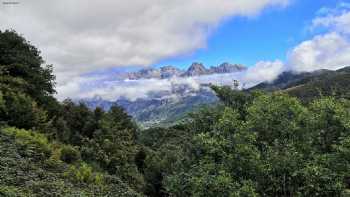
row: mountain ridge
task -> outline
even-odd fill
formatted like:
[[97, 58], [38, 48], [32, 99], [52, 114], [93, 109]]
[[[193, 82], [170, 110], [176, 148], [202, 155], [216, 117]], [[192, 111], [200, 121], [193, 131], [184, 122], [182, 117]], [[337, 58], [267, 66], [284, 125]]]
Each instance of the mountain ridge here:
[[206, 68], [203, 63], [194, 62], [185, 70], [183, 70], [171, 65], [165, 66], [158, 68], [148, 67], [150, 68], [144, 68], [138, 71], [124, 73], [118, 76], [123, 79], [135, 80], [142, 79], [167, 79], [173, 77], [189, 77], [206, 75], [215, 74], [219, 74], [239, 72], [245, 71], [248, 68], [243, 65], [239, 64], [233, 64], [225, 62], [217, 66], [213, 66]]

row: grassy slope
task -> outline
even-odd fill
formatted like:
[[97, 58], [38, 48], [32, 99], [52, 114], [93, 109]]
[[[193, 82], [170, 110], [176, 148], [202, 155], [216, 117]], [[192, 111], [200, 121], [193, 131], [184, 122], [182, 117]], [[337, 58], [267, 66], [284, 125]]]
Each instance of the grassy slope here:
[[118, 178], [103, 174], [103, 182], [89, 181], [75, 181], [71, 175], [66, 173], [73, 164], [67, 164], [61, 161], [53, 161], [53, 147], [58, 146], [50, 143], [42, 136], [37, 137], [33, 135], [32, 137], [28, 136], [33, 134], [33, 132], [15, 129], [0, 129], [0, 196], [76, 196], [141, 196], [131, 189]]

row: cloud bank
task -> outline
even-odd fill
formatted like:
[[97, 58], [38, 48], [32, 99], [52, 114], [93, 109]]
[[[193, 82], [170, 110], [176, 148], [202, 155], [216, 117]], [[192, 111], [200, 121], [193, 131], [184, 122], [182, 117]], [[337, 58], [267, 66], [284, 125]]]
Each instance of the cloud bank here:
[[332, 32], [324, 35], [319, 35], [310, 40], [302, 42], [302, 43], [293, 49], [289, 56], [289, 62], [290, 69], [298, 72], [307, 71], [312, 71], [320, 69], [328, 69], [335, 70], [350, 65], [350, 42], [346, 38], [346, 37], [336, 32]]
[[254, 66], [242, 72], [206, 75], [190, 77], [175, 77], [168, 79], [151, 79], [129, 80], [117, 80], [117, 77], [111, 78], [109, 74], [96, 77], [75, 77], [63, 86], [58, 87], [58, 99], [61, 100], [70, 97], [74, 99], [79, 99], [102, 98], [103, 100], [114, 101], [123, 98], [133, 101], [137, 99], [154, 98], [154, 94], [166, 97], [175, 97], [179, 95], [179, 88], [181, 93], [185, 90], [186, 95], [197, 92], [201, 89], [202, 85], [214, 84], [215, 85], [232, 85], [234, 80], [239, 80], [243, 88], [248, 88], [263, 81], [271, 81], [276, 78], [283, 68], [283, 63], [277, 60], [273, 62], [266, 61], [266, 62], [261, 61]]

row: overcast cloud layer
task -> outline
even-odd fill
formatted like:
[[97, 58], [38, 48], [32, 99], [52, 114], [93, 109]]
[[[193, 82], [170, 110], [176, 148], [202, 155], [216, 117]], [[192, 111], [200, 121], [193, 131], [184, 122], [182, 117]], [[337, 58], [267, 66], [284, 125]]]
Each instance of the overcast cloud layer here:
[[289, 0], [168, 0], [130, 0], [126, 1], [120, 0], [102, 0], [96, 1], [74, 0], [64, 0], [56, 1], [40, 0], [26, 1], [22, 0], [19, 4], [0, 7], [0, 29], [12, 28], [21, 33], [36, 46], [42, 50], [44, 58], [49, 63], [55, 65], [55, 71], [59, 85], [64, 84], [74, 76], [100, 69], [118, 66], [138, 65], [143, 66], [149, 65], [161, 59], [184, 54], [206, 46], [206, 40], [211, 31], [225, 18], [233, 16], [254, 16], [267, 6], [286, 6]]

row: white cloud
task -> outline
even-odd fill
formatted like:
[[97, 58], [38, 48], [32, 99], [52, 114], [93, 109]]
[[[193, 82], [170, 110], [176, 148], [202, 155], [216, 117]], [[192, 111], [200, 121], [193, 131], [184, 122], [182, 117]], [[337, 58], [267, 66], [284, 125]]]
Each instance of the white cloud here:
[[261, 61], [255, 64], [254, 66], [250, 67], [246, 70], [241, 72], [222, 74], [205, 75], [192, 78], [197, 82], [201, 84], [206, 84], [210, 83], [216, 85], [233, 85], [234, 80], [238, 80], [242, 88], [248, 88], [258, 84], [262, 82], [270, 82], [278, 77], [278, 75], [284, 71], [284, 66], [283, 62], [279, 60], [273, 61]]
[[312, 29], [318, 28], [319, 27], [323, 27], [337, 32], [346, 34], [350, 34], [350, 11], [348, 10], [343, 10], [338, 12], [340, 12], [341, 13], [336, 13], [330, 12], [332, 13], [328, 14], [325, 16], [316, 17], [312, 22]]
[[192, 78], [183, 78], [161, 79], [151, 79], [129, 80], [105, 80], [110, 76], [100, 77], [94, 77], [90, 78], [82, 77], [77, 77], [72, 80], [65, 85], [60, 87], [57, 98], [60, 100], [62, 100], [69, 97], [73, 99], [87, 99], [97, 97], [110, 101], [116, 101], [117, 99], [124, 98], [131, 100], [131, 101], [142, 98], [148, 98], [153, 93], [159, 94], [163, 92], [164, 96], [171, 96], [175, 93], [176, 89], [180, 86], [185, 86], [186, 90], [193, 91], [198, 91], [200, 87], [199, 83]]
[[249, 68], [246, 73], [242, 80], [250, 86], [251, 86], [264, 81], [269, 82], [277, 78], [280, 73], [284, 71], [284, 64], [280, 60], [276, 60], [272, 62], [270, 61], [262, 61], [258, 62], [255, 66]]
[[346, 37], [336, 32], [332, 32], [322, 35], [316, 35], [313, 39], [309, 40], [303, 42], [297, 46], [290, 52], [288, 56], [288, 60], [287, 64], [289, 69], [299, 72], [303, 72], [304, 71], [308, 72], [321, 69], [328, 69], [335, 70], [346, 66], [350, 66], [350, 43]]
[[137, 65], [149, 65], [161, 59], [186, 53], [205, 46], [207, 37], [211, 30], [217, 26], [225, 18], [238, 15], [243, 16], [250, 16], [258, 14], [265, 6], [286, 6], [289, 0], [171, 0], [167, 1], [163, 0], [101, 0], [97, 1], [67, 0], [54, 1], [42, 0], [29, 1], [21, 0], [15, 5], [0, 5], [0, 29], [12, 28], [22, 34], [35, 45], [39, 47], [48, 63], [54, 64], [59, 84], [70, 83], [71, 79], [83, 73], [116, 66]]
[[61, 101], [67, 98], [79, 98], [81, 93], [84, 91], [84, 86], [89, 86], [92, 88], [94, 88], [94, 84], [101, 80], [101, 77], [83, 77], [78, 76], [71, 78], [71, 79], [62, 85], [58, 86], [56, 89], [57, 93], [56, 98]]
[[312, 22], [310, 29], [313, 31], [319, 28], [323, 28], [326, 33], [314, 36], [314, 37], [301, 43], [289, 52], [287, 60], [288, 69], [300, 72], [305, 71], [312, 71], [322, 69], [328, 69], [335, 70], [346, 66], [350, 66], [350, 43], [349, 39], [350, 33], [350, 4], [348, 3], [341, 2], [334, 8], [329, 8], [325, 7], [319, 10], [317, 17]]

